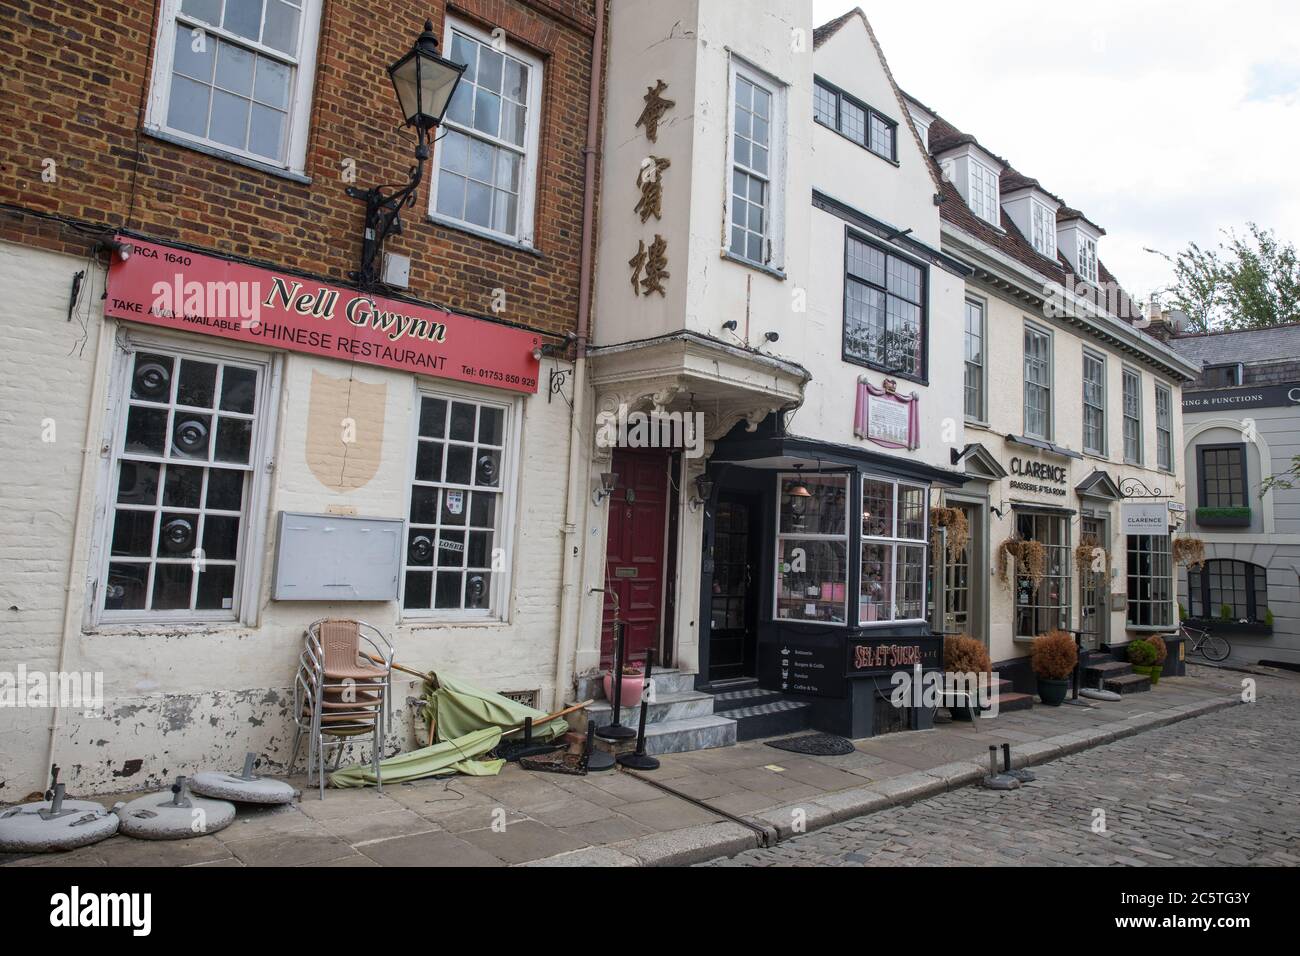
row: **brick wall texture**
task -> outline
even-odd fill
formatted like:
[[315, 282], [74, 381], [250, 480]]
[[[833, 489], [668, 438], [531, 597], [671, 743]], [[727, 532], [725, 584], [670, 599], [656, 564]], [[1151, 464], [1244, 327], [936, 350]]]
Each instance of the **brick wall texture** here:
[[[388, 249], [412, 257], [410, 295], [471, 315], [493, 316], [493, 289], [506, 289], [505, 310], [496, 317], [557, 335], [574, 326], [577, 308], [582, 216], [583, 162], [594, 27], [594, 0], [389, 0], [323, 0], [306, 167], [309, 185], [154, 138], [142, 132], [160, 5], [158, 0], [5, 0], [0, 11], [0, 199], [0, 238], [83, 255], [92, 241], [85, 233], [23, 214], [27, 209], [104, 228], [120, 228], [343, 281], [356, 266], [364, 206], [344, 195], [343, 162], [354, 159], [358, 186], [402, 182], [412, 161], [414, 134], [400, 127], [399, 109], [385, 67], [409, 50], [427, 16], [441, 38], [448, 12], [490, 31], [498, 28], [543, 59], [544, 72], [534, 252], [523, 251], [428, 221], [428, 175], [404, 218], [404, 234], [390, 239]], [[52, 158], [57, 178], [51, 183], [42, 176]]]

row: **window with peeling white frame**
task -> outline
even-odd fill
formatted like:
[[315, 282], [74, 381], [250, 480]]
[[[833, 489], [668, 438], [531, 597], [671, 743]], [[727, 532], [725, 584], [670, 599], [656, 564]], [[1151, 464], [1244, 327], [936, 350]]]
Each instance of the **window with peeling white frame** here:
[[152, 88], [145, 127], [237, 158], [298, 172], [304, 171], [311, 92], [321, 0], [163, 0]]
[[845, 292], [843, 343], [843, 359], [914, 380], [925, 378], [927, 270], [919, 265], [850, 231], [846, 233]]
[[542, 65], [540, 60], [515, 45], [501, 45], [466, 24], [451, 21], [447, 34], [448, 58], [467, 67], [447, 108], [441, 135], [435, 147], [435, 171], [431, 193], [434, 218], [480, 231], [510, 242], [533, 244], [535, 190], [537, 177]]
[[437, 394], [421, 394], [407, 531], [402, 604], [407, 617], [480, 618], [489, 619], [501, 616], [499, 605], [506, 562], [504, 538], [511, 410], [507, 405]]
[[266, 368], [259, 364], [159, 348], [146, 348], [131, 355], [122, 397], [122, 417], [112, 442], [110, 515], [98, 604], [103, 621], [235, 620], [240, 613], [239, 586], [244, 563], [262, 402], [261, 391]]
[[726, 254], [748, 263], [776, 270], [783, 268], [782, 232], [784, 192], [784, 113], [786, 92], [783, 85], [733, 58], [731, 70], [731, 114], [730, 163], [724, 245]]

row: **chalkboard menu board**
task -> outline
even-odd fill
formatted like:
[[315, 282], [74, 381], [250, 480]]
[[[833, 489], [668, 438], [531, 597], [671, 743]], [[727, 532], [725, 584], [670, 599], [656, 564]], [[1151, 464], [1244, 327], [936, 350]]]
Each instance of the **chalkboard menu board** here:
[[846, 683], [843, 668], [842, 645], [837, 643], [830, 646], [787, 641], [780, 643], [760, 643], [759, 667], [761, 682], [765, 688], [795, 695], [816, 697], [841, 698], [846, 695]]

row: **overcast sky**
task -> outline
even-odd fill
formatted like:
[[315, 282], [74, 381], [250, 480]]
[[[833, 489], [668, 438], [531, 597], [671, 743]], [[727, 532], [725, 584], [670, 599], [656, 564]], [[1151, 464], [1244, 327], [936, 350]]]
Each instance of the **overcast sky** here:
[[1102, 259], [1131, 292], [1141, 297], [1170, 283], [1173, 272], [1144, 246], [1174, 254], [1191, 241], [1214, 246], [1221, 231], [1253, 221], [1275, 230], [1280, 238], [1300, 246], [1300, 4], [1293, 0], [1112, 0], [1051, 4], [1035, 0], [998, 0], [992, 3], [814, 0], [815, 20], [820, 24], [860, 4], [870, 19], [900, 86], [1108, 230], [1100, 249]]

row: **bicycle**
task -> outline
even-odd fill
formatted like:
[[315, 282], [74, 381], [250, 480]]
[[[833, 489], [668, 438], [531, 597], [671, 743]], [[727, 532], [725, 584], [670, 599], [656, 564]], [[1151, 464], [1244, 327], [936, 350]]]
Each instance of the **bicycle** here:
[[1198, 653], [1207, 660], [1216, 663], [1224, 662], [1232, 652], [1231, 644], [1224, 638], [1202, 630], [1191, 628], [1184, 624], [1180, 624], [1179, 634], [1188, 642], [1188, 653]]

